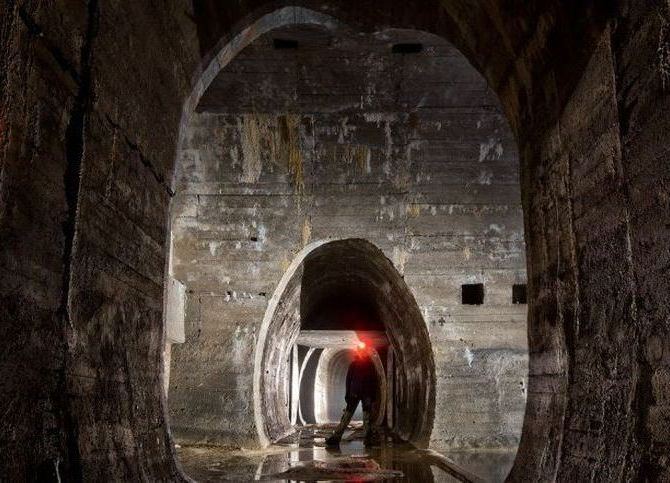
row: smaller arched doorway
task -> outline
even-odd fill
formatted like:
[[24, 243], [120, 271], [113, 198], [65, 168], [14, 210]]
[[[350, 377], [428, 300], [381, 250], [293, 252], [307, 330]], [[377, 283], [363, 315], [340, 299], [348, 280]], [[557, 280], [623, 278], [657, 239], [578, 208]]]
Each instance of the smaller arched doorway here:
[[[435, 403], [435, 367], [427, 328], [412, 294], [393, 264], [376, 246], [362, 239], [347, 239], [338, 241], [316, 242], [307, 247], [298, 255], [282, 278], [268, 306], [257, 343], [254, 378], [255, 419], [261, 441], [266, 445], [291, 433], [302, 412], [300, 402], [300, 379], [309, 368], [309, 360], [318, 348], [320, 361], [327, 349], [345, 350], [367, 334], [387, 340], [376, 348], [380, 385], [385, 393], [382, 407], [375, 409], [378, 421], [387, 424], [395, 436], [419, 446], [427, 446], [432, 431]], [[342, 361], [332, 366], [332, 377], [346, 369]], [[301, 358], [297, 346], [307, 346], [308, 339], [310, 346]], [[310, 397], [314, 401], [323, 396], [314, 396], [315, 383]], [[311, 416], [315, 417], [318, 403], [311, 408]], [[335, 401], [334, 395], [326, 393], [325, 399]], [[319, 363], [313, 365], [314, 377]], [[334, 342], [339, 336], [342, 340], [339, 345]]]
[[[389, 380], [393, 369], [392, 356], [393, 352], [384, 331], [374, 331], [338, 329], [334, 330], [301, 330], [293, 350], [291, 374], [298, 374], [297, 382], [292, 376], [292, 383], [290, 403], [292, 424], [324, 424], [339, 422], [345, 399], [347, 372], [354, 358], [354, 353], [363, 343], [374, 364], [377, 376], [376, 381], [378, 397], [373, 404], [371, 416], [376, 425], [385, 425], [392, 428], [392, 410], [386, 411], [392, 401]], [[362, 407], [359, 404], [352, 421], [362, 421]]]

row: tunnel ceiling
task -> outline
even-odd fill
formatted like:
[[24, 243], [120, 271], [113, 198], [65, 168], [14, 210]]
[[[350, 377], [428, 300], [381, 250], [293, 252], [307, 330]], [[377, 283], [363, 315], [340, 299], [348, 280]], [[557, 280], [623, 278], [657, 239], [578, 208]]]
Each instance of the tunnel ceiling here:
[[380, 295], [380, 287], [384, 286], [385, 280], [376, 280], [371, 277], [371, 263], [363, 259], [345, 243], [330, 245], [328, 249], [317, 250], [306, 258], [303, 265], [302, 286], [300, 301], [300, 311], [302, 322], [302, 329], [361, 330], [384, 330], [383, 314], [389, 310], [381, 305], [394, 303]]
[[[461, 108], [482, 105], [482, 95], [487, 92], [486, 82], [473, 68], [454, 69], [455, 58], [462, 58], [455, 48], [436, 36], [417, 31], [393, 30], [372, 34], [357, 33], [342, 29], [334, 31], [312, 26], [293, 26], [274, 30], [262, 36], [248, 47], [217, 75], [200, 101], [197, 111], [212, 113], [331, 113], [392, 112], [402, 109], [412, 110], [422, 106]], [[495, 96], [489, 95], [489, 102], [492, 110], [498, 106]]]
[[[301, 310], [303, 322], [302, 326], [303, 330], [338, 330], [373, 331], [384, 330], [379, 308], [372, 291], [364, 288], [364, 281], [359, 278], [351, 278], [346, 281], [321, 286], [318, 300], [312, 300], [309, 305], [305, 304]], [[303, 302], [307, 293], [303, 291]]]

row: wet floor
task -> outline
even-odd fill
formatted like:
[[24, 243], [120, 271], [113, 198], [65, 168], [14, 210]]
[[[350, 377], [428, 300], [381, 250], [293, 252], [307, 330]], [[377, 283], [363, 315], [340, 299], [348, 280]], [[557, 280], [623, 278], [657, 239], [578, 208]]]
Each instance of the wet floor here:
[[307, 427], [301, 429], [291, 438], [263, 450], [229, 450], [213, 447], [184, 447], [176, 449], [184, 471], [193, 479], [200, 482], [239, 481], [365, 481], [411, 482], [504, 481], [511, 467], [514, 454], [506, 451], [484, 452], [451, 452], [438, 455], [434, 452], [418, 450], [412, 446], [386, 441], [377, 447], [364, 448], [361, 430], [347, 431], [338, 449], [325, 448], [324, 438], [329, 434], [327, 427]]

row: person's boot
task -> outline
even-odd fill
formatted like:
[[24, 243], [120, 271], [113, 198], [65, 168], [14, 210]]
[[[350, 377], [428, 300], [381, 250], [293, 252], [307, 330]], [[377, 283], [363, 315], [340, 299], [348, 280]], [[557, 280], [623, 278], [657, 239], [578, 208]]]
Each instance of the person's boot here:
[[339, 424], [336, 428], [331, 436], [327, 438], [325, 442], [327, 446], [338, 446], [341, 440], [342, 436], [348, 425], [354, 413], [345, 409], [342, 416], [341, 420]]
[[364, 441], [364, 445], [367, 447], [374, 446], [374, 440], [373, 429], [371, 423], [371, 415], [369, 411], [364, 411], [363, 414]]

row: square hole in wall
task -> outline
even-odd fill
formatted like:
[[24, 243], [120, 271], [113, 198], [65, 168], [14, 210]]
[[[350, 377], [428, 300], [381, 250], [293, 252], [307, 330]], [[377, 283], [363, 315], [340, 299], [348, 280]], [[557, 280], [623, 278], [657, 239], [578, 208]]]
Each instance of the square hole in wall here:
[[464, 284], [461, 286], [462, 290], [462, 304], [471, 305], [482, 305], [484, 301], [484, 288], [483, 284]]
[[512, 304], [527, 304], [527, 293], [526, 284], [514, 284], [512, 288]]

